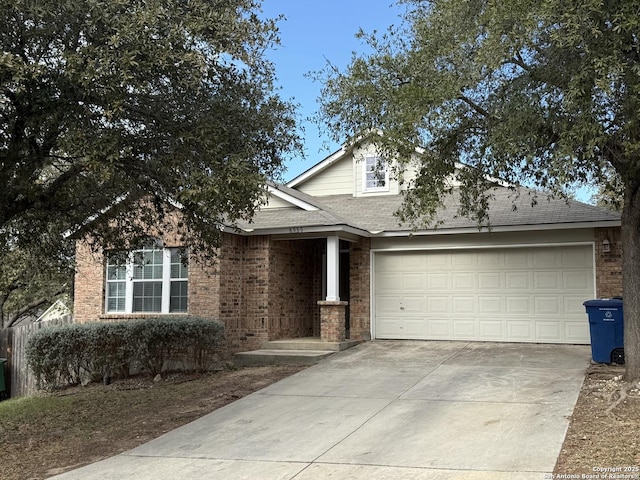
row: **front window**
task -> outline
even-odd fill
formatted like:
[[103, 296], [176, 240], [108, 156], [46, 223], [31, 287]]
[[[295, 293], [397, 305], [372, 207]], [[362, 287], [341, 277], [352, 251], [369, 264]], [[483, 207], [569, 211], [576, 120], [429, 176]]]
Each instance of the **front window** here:
[[389, 175], [386, 162], [380, 157], [366, 157], [364, 164], [364, 192], [377, 191], [389, 191]]
[[110, 256], [107, 264], [106, 313], [180, 313], [187, 312], [188, 288], [188, 265], [180, 249], [174, 248], [168, 248], [149, 247], [127, 254], [117, 253]]

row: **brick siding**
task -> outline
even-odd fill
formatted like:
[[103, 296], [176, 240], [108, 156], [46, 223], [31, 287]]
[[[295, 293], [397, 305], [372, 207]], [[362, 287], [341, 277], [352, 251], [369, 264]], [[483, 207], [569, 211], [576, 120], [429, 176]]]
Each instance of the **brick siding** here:
[[[215, 263], [202, 263], [190, 257], [189, 274], [189, 315], [217, 319], [225, 324], [228, 353], [259, 348], [264, 341], [278, 339], [319, 335], [320, 313], [316, 302], [321, 298], [322, 258], [322, 240], [275, 240], [268, 236], [243, 237], [226, 233]], [[106, 321], [156, 316], [159, 314], [105, 314], [105, 256], [101, 253], [93, 252], [86, 242], [79, 241], [76, 246], [76, 265], [74, 311], [75, 320], [82, 322], [99, 320]], [[175, 247], [173, 238], [164, 243]]]
[[269, 340], [313, 336], [316, 311], [316, 301], [320, 297], [314, 297], [314, 283], [319, 276], [315, 272], [321, 268], [317, 253], [319, 247], [318, 242], [310, 240], [288, 240], [284, 241], [272, 241], [270, 252], [269, 285]]
[[[595, 231], [596, 297], [600, 298], [609, 298], [617, 296], [622, 296], [622, 254], [621, 227], [615, 228], [596, 228]], [[603, 251], [603, 243], [606, 239], [609, 243], [610, 249], [608, 253]]]
[[86, 242], [77, 242], [76, 247], [76, 268], [74, 284], [74, 311], [73, 313], [75, 322], [84, 322], [97, 320], [104, 310], [104, 301], [105, 297], [104, 284], [105, 277], [104, 262], [104, 255], [100, 252], [94, 252]]
[[350, 297], [349, 301], [350, 317], [350, 338], [356, 340], [370, 340], [370, 257], [370, 239], [366, 238], [361, 238], [359, 242], [350, 244]]
[[322, 341], [331, 342], [341, 342], [345, 340], [345, 315], [348, 302], [344, 301], [319, 301], [318, 304], [320, 306], [321, 338]]

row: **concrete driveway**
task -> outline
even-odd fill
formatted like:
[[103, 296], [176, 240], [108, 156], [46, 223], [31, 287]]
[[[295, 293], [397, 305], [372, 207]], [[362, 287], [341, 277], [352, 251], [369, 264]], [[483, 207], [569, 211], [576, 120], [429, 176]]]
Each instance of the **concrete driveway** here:
[[297, 479], [457, 479], [540, 480], [554, 468], [590, 357], [589, 346], [413, 341], [375, 341], [335, 354], [320, 363], [126, 453], [53, 478], [60, 480], [82, 480]]

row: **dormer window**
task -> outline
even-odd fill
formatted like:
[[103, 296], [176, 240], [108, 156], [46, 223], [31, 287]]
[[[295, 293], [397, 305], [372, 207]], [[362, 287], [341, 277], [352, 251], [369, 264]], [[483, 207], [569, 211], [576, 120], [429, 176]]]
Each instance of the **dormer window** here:
[[364, 187], [363, 192], [385, 191], [389, 191], [389, 173], [387, 163], [380, 157], [366, 157], [364, 164], [364, 178], [363, 183]]

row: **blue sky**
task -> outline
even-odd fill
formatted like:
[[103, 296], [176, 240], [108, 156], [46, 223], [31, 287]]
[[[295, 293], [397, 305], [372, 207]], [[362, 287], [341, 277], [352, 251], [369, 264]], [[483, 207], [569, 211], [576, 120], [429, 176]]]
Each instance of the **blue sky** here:
[[[305, 76], [310, 72], [318, 71], [325, 67], [327, 60], [342, 70], [346, 67], [354, 51], [358, 53], [366, 51], [367, 46], [354, 37], [361, 27], [367, 34], [375, 30], [384, 31], [389, 25], [398, 23], [402, 8], [394, 4], [393, 0], [327, 0], [314, 2], [309, 0], [262, 0], [263, 17], [274, 18], [281, 14], [286, 18], [278, 23], [281, 44], [276, 50], [268, 52], [267, 56], [275, 65], [282, 97], [293, 101], [299, 105], [298, 113], [305, 131], [303, 135], [305, 158], [296, 157], [288, 161], [284, 180], [291, 180], [341, 147], [339, 143], [332, 142], [328, 135], [322, 135], [315, 124], [304, 120], [318, 110], [317, 100], [322, 85]], [[582, 187], [577, 193], [577, 199], [588, 202], [594, 190]]]
[[[318, 109], [317, 101], [321, 88], [320, 84], [304, 76], [309, 72], [321, 70], [328, 61], [342, 69], [348, 64], [353, 51], [362, 52], [367, 47], [354, 37], [361, 27], [366, 32], [385, 30], [390, 25], [398, 22], [399, 7], [393, 5], [392, 0], [327, 0], [314, 2], [307, 0], [263, 0], [262, 8], [266, 17], [273, 18], [282, 13], [287, 19], [278, 23], [282, 46], [266, 55], [275, 65], [282, 97], [291, 99], [300, 105], [298, 112], [302, 119], [313, 115]], [[339, 148], [339, 143], [332, 143], [327, 135], [322, 136], [315, 124], [303, 120], [304, 132], [305, 159], [295, 158], [288, 162], [284, 180], [290, 180], [314, 165]]]

